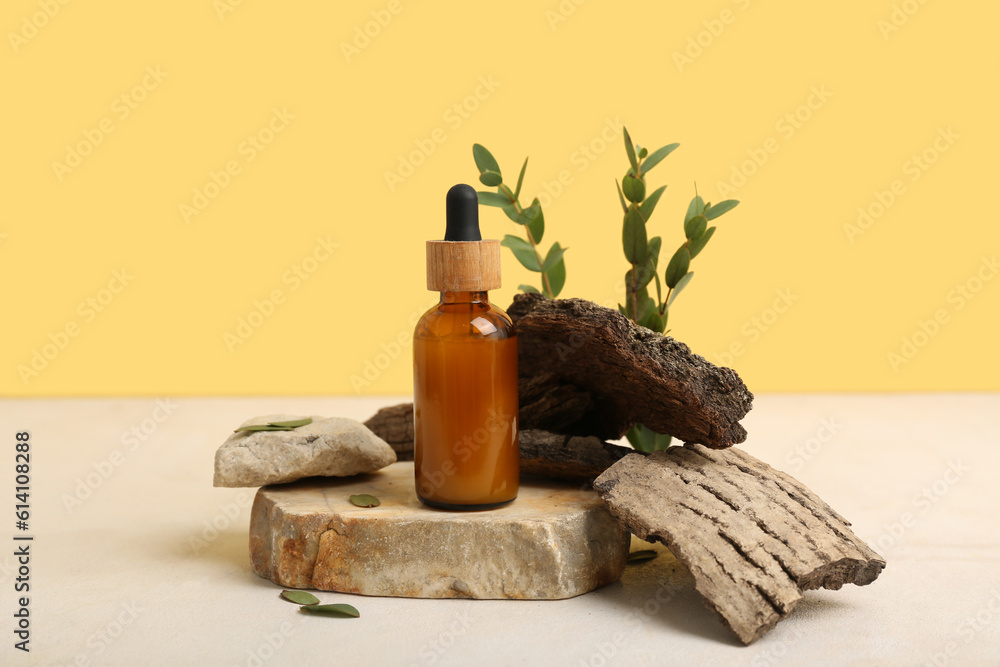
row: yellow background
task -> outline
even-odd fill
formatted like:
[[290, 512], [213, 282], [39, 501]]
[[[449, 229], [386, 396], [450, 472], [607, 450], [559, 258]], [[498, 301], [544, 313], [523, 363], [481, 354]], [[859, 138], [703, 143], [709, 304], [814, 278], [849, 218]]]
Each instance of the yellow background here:
[[[324, 3], [72, 1], [7, 0], [0, 16], [3, 105], [0, 239], [3, 321], [0, 391], [5, 395], [410, 393], [412, 321], [432, 302], [424, 287], [424, 241], [443, 234], [444, 194], [450, 185], [477, 179], [470, 146], [477, 141], [492, 149], [510, 182], [530, 154], [524, 192], [540, 193], [566, 169], [572, 180], [546, 209], [546, 248], [554, 239], [569, 247], [566, 295], [614, 304], [626, 266], [621, 249], [621, 214], [613, 182], [628, 166], [618, 132], [609, 146], [600, 135], [608, 123], [623, 122], [636, 141], [651, 148], [678, 141], [682, 147], [648, 175], [649, 188], [670, 184], [648, 227], [670, 250], [680, 243], [682, 217], [696, 183], [706, 199], [721, 201], [719, 186], [766, 144], [777, 147], [732, 196], [742, 201], [694, 263], [695, 278], [671, 311], [671, 332], [711, 360], [731, 362], [753, 391], [904, 390], [1000, 390], [996, 347], [1000, 280], [988, 281], [959, 309], [952, 289], [970, 280], [1000, 248], [997, 201], [999, 5], [979, 2], [704, 2], [399, 2]], [[202, 212], [185, 221], [179, 209], [233, 159], [240, 170]], [[53, 165], [104, 121], [115, 128], [60, 182]], [[906, 189], [860, 237], [844, 230], [898, 178]], [[284, 299], [244, 342], [227, 345], [225, 336], [277, 289]], [[295, 116], [251, 162], [240, 144], [268, 126], [277, 107]], [[385, 177], [436, 131], [441, 143], [393, 190]], [[918, 180], [912, 182], [904, 166], [950, 128], [953, 140]], [[535, 279], [504, 250], [505, 287], [491, 297], [506, 307], [517, 284]], [[286, 274], [316, 250], [319, 237], [338, 247], [298, 285]], [[520, 231], [496, 209], [483, 209], [483, 236], [497, 238]], [[914, 357], [894, 367], [888, 355], [902, 351], [904, 337], [922, 343]], [[782, 289], [796, 300], [775, 318], [768, 310]], [[920, 325], [941, 309], [946, 322], [922, 339]], [[790, 136], [781, 119], [796, 112], [807, 117]], [[143, 79], [133, 109], [123, 118], [121, 102]], [[110, 299], [100, 313], [87, 311], [86, 299]], [[818, 88], [830, 98], [801, 110]], [[125, 287], [112, 281], [116, 269], [131, 277]], [[580, 147], [588, 144], [595, 158], [581, 163]], [[155, 86], [147, 67], [166, 74]]]

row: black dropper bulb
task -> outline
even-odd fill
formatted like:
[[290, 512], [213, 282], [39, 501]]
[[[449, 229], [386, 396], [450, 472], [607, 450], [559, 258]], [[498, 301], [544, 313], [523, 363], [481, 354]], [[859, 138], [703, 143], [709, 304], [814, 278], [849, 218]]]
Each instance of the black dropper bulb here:
[[478, 213], [479, 207], [478, 196], [475, 189], [465, 184], [457, 184], [448, 191], [446, 201], [446, 225], [445, 241], [482, 241], [479, 225], [479, 218]]

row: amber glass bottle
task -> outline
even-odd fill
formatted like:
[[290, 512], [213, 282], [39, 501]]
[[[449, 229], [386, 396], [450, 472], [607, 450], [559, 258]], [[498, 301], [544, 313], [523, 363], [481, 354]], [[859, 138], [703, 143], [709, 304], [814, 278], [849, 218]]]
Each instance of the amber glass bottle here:
[[464, 510], [489, 509], [509, 503], [517, 497], [519, 482], [517, 343], [514, 325], [506, 314], [488, 301], [487, 289], [499, 288], [499, 242], [479, 239], [476, 191], [468, 186], [456, 186], [448, 193], [448, 229], [444, 241], [428, 241], [428, 288], [441, 293], [440, 302], [421, 317], [414, 331], [414, 451], [416, 492], [421, 501], [433, 507]]

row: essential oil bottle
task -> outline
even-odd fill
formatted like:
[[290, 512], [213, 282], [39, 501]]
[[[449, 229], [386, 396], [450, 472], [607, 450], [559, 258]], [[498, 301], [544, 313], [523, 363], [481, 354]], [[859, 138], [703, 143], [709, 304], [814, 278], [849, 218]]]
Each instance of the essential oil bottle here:
[[472, 187], [460, 183], [449, 190], [446, 202], [447, 225], [444, 241], [427, 241], [427, 289], [441, 293], [440, 302], [424, 314], [414, 331], [414, 452], [416, 493], [423, 503], [436, 508], [456, 510], [493, 509], [515, 500], [519, 486], [518, 397], [517, 342], [514, 325], [506, 313], [489, 302], [488, 290], [500, 288], [500, 245], [498, 240], [482, 240], [479, 227], [477, 194]]

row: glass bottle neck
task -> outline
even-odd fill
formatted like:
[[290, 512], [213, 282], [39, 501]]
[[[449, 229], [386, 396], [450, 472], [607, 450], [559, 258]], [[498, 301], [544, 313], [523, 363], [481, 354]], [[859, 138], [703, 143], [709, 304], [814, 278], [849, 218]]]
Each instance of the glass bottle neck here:
[[447, 291], [441, 293], [440, 303], [445, 304], [470, 303], [488, 303], [488, 291], [463, 291], [453, 292]]

